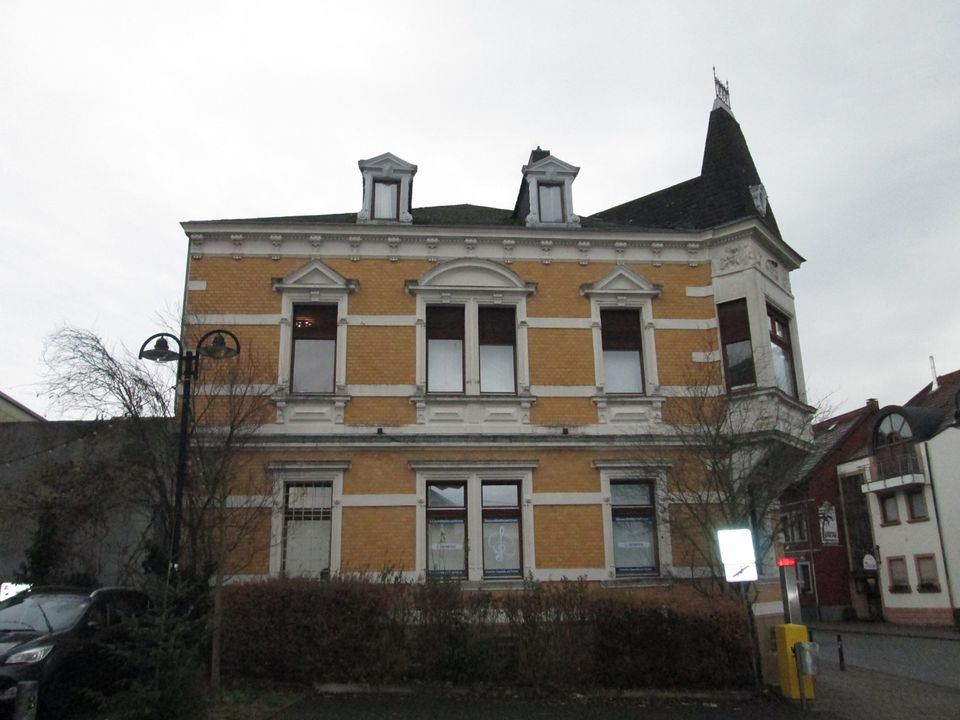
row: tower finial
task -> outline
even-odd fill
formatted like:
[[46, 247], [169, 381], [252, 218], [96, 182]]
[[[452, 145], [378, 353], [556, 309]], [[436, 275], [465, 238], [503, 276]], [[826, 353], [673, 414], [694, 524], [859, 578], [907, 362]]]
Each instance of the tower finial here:
[[729, 81], [725, 83], [720, 80], [717, 76], [715, 66], [713, 66], [713, 72], [715, 84], [716, 99], [728, 109], [732, 109], [730, 100]]

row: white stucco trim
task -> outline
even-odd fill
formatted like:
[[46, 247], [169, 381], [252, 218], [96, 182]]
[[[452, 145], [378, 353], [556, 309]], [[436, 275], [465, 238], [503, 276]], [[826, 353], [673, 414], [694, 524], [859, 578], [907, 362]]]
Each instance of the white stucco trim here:
[[685, 292], [688, 297], [712, 297], [714, 294], [714, 290], [712, 285], [706, 286], [687, 286]]
[[342, 496], [342, 505], [345, 507], [398, 507], [417, 506], [419, 498], [416, 494], [347, 494]]
[[330, 557], [330, 575], [340, 572], [341, 550], [343, 492], [343, 474], [351, 466], [349, 461], [312, 462], [308, 461], [270, 462], [267, 467], [273, 478], [273, 493], [269, 571], [271, 577], [279, 576], [282, 569], [282, 553], [284, 510], [284, 490], [287, 483], [302, 482], [331, 483], [332, 490]]
[[560, 505], [592, 505], [601, 504], [603, 501], [602, 493], [596, 492], [550, 492], [548, 493], [534, 493], [532, 496], [532, 505], [537, 506]]
[[190, 325], [220, 325], [235, 326], [239, 325], [258, 326], [266, 326], [277, 325], [280, 323], [282, 316], [278, 314], [199, 314], [190, 316]]

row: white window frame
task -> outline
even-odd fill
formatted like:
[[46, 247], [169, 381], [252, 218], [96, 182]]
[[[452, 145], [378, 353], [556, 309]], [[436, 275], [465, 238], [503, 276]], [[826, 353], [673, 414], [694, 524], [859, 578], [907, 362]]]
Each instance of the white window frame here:
[[280, 576], [283, 569], [283, 534], [285, 518], [285, 491], [287, 486], [293, 484], [330, 484], [332, 490], [330, 556], [329, 571], [330, 577], [340, 572], [341, 562], [341, 549], [343, 486], [343, 474], [350, 466], [349, 461], [309, 462], [271, 462], [266, 466], [273, 478], [270, 557], [269, 562], [269, 574], [273, 577]]
[[[671, 576], [673, 572], [671, 535], [670, 531], [668, 493], [666, 487], [666, 478], [667, 466], [659, 465], [639, 464], [633, 461], [599, 460], [592, 464], [600, 473], [603, 522], [605, 573], [609, 579], [625, 582], [634, 582]], [[611, 481], [629, 481], [650, 483], [653, 487], [654, 505], [654, 515], [656, 523], [658, 574], [617, 575], [614, 551], [613, 528], [613, 507], [611, 497]]]
[[[432, 483], [464, 483], [466, 491], [467, 582], [514, 582], [530, 576], [535, 571], [532, 472], [537, 465], [536, 461], [472, 463], [423, 461], [409, 463], [416, 473], [417, 513], [416, 524], [416, 570], [420, 578], [427, 578], [427, 507], [426, 486]], [[520, 499], [522, 559], [521, 577], [514, 578], [498, 577], [484, 578], [482, 536], [483, 523], [481, 490], [484, 482], [506, 482], [515, 481], [519, 485]]]
[[[281, 314], [279, 322], [279, 346], [277, 388], [273, 398], [277, 409], [277, 424], [298, 423], [319, 430], [323, 428], [344, 423], [345, 406], [349, 401], [346, 379], [348, 296], [359, 287], [356, 280], [344, 278], [319, 260], [313, 260], [281, 279], [274, 280], [273, 289], [281, 294]], [[337, 305], [336, 350], [333, 393], [294, 393], [291, 388], [294, 312], [295, 305]]]
[[[449, 393], [461, 397], [496, 398], [530, 394], [526, 300], [537, 289], [534, 284], [526, 283], [511, 271], [491, 261], [470, 259], [461, 259], [445, 263], [428, 272], [420, 281], [408, 284], [406, 289], [416, 295], [416, 382], [418, 395], [427, 395], [427, 347], [426, 308], [432, 305], [464, 306], [464, 393]], [[480, 353], [478, 319], [479, 306], [513, 306], [515, 313], [516, 330], [515, 339], [516, 375], [515, 380], [516, 394], [480, 393]], [[430, 393], [437, 396], [445, 393]]]

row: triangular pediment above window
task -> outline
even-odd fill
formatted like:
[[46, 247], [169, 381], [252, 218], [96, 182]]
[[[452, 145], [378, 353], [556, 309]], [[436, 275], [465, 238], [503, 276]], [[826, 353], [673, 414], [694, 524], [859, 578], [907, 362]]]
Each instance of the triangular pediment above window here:
[[532, 293], [536, 288], [536, 283], [528, 283], [511, 270], [495, 262], [475, 259], [458, 259], [441, 264], [424, 274], [419, 280], [407, 282], [407, 286], [410, 291], [425, 290], [457, 290], [474, 288]]
[[383, 175], [388, 175], [398, 170], [407, 173], [415, 174], [417, 170], [417, 166], [402, 159], [390, 152], [387, 152], [372, 158], [358, 161], [359, 166], [362, 171], [370, 170]]
[[288, 290], [293, 289], [340, 290], [349, 292], [357, 288], [358, 284], [357, 280], [345, 278], [320, 261], [315, 260], [308, 263], [295, 270], [282, 279], [275, 279], [273, 284], [274, 290]]
[[579, 172], [580, 168], [572, 165], [552, 155], [549, 155], [537, 161], [524, 166], [522, 170], [526, 174], [534, 173], [549, 176], [553, 174], [560, 175], [571, 175], [575, 177]]
[[660, 294], [661, 288], [634, 271], [624, 266], [619, 266], [598, 281], [581, 286], [581, 294], [586, 296], [597, 295], [618, 295], [648, 297], [654, 297]]

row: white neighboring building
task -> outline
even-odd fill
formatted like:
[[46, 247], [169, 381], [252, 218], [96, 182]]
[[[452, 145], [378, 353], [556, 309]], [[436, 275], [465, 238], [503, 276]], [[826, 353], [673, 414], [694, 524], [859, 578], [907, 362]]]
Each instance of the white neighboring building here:
[[865, 454], [838, 466], [839, 477], [863, 474], [862, 491], [867, 494], [877, 553], [884, 617], [890, 622], [930, 625], [960, 625], [960, 430], [956, 418], [956, 400], [960, 385], [960, 371], [939, 377], [903, 406], [886, 406], [878, 414], [873, 433]]

